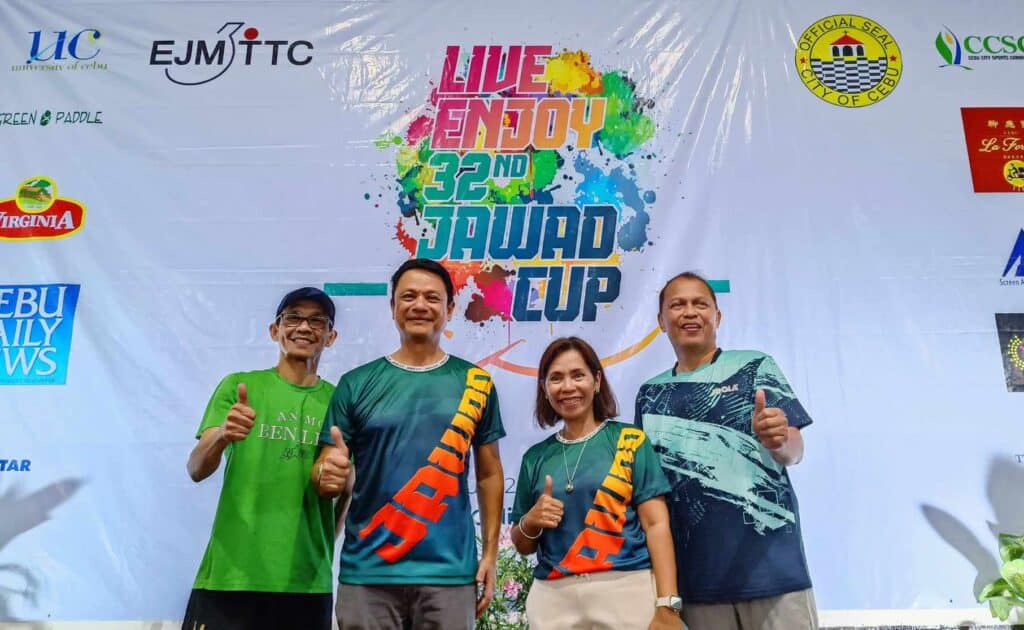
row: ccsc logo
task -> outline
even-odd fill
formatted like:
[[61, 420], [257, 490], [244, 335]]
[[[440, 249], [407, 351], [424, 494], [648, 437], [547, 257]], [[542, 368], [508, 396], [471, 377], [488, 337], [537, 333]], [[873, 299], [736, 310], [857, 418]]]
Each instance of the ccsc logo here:
[[970, 71], [974, 68], [964, 65], [964, 61], [981, 62], [996, 61], [1024, 61], [1024, 35], [968, 35], [962, 41], [948, 26], [936, 36], [935, 45], [940, 57], [946, 62], [939, 67], [957, 67]]

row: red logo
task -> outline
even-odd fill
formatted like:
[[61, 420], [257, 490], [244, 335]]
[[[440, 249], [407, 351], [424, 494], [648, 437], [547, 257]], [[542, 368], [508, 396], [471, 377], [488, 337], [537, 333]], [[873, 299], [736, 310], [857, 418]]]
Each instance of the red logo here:
[[0, 200], [0, 240], [41, 240], [62, 238], [72, 235], [81, 229], [84, 224], [86, 209], [85, 205], [76, 200], [58, 197], [56, 183], [46, 176], [36, 176], [23, 181], [18, 187], [15, 197], [8, 199]]
[[1024, 192], [1024, 108], [961, 108], [964, 129], [974, 188], [974, 192]]

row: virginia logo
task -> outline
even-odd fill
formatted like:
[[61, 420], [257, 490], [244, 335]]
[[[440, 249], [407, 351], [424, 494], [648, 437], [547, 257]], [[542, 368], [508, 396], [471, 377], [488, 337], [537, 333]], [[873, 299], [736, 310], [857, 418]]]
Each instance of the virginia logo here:
[[39, 240], [63, 238], [78, 232], [84, 224], [86, 209], [85, 205], [77, 200], [58, 197], [56, 184], [53, 179], [43, 176], [36, 176], [23, 181], [18, 187], [15, 198], [0, 199], [0, 241]]

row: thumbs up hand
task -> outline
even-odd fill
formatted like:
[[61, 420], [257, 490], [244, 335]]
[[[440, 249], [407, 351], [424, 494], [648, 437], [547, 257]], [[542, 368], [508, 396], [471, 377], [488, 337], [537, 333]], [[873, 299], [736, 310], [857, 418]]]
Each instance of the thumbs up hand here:
[[770, 451], [775, 451], [785, 447], [789, 437], [789, 429], [788, 420], [785, 414], [780, 408], [766, 407], [765, 392], [760, 389], [756, 391], [754, 410], [752, 416], [752, 430], [764, 447]]
[[351, 470], [350, 452], [345, 442], [341, 430], [336, 426], [332, 426], [331, 431], [333, 446], [329, 445], [324, 447], [324, 453], [318, 465], [317, 478], [318, 490], [321, 496], [339, 496], [346, 487]]
[[545, 478], [545, 485], [542, 493], [535, 504], [522, 519], [522, 524], [532, 530], [538, 530], [546, 528], [554, 528], [558, 526], [564, 515], [564, 506], [563, 501], [553, 498], [553, 480], [548, 474]]
[[224, 422], [220, 428], [220, 437], [223, 442], [236, 442], [245, 439], [251, 431], [257, 414], [254, 409], [248, 405], [247, 386], [243, 383], [239, 383], [237, 387], [237, 402], [229, 409]]

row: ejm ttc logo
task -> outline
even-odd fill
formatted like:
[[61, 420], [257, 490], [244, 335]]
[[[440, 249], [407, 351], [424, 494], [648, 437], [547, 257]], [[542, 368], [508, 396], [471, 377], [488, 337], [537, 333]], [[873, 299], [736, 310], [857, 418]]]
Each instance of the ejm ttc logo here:
[[261, 39], [260, 31], [254, 27], [248, 27], [237, 37], [238, 32], [245, 26], [245, 22], [226, 22], [217, 32], [219, 39], [192, 39], [181, 42], [174, 40], [156, 40], [152, 45], [149, 64], [156, 66], [171, 66], [165, 69], [165, 76], [173, 83], [186, 86], [202, 85], [213, 81], [224, 75], [233, 65], [238, 57], [243, 66], [263, 65], [274, 66], [284, 65], [301, 66], [309, 64], [312, 60], [313, 44], [306, 40]]

